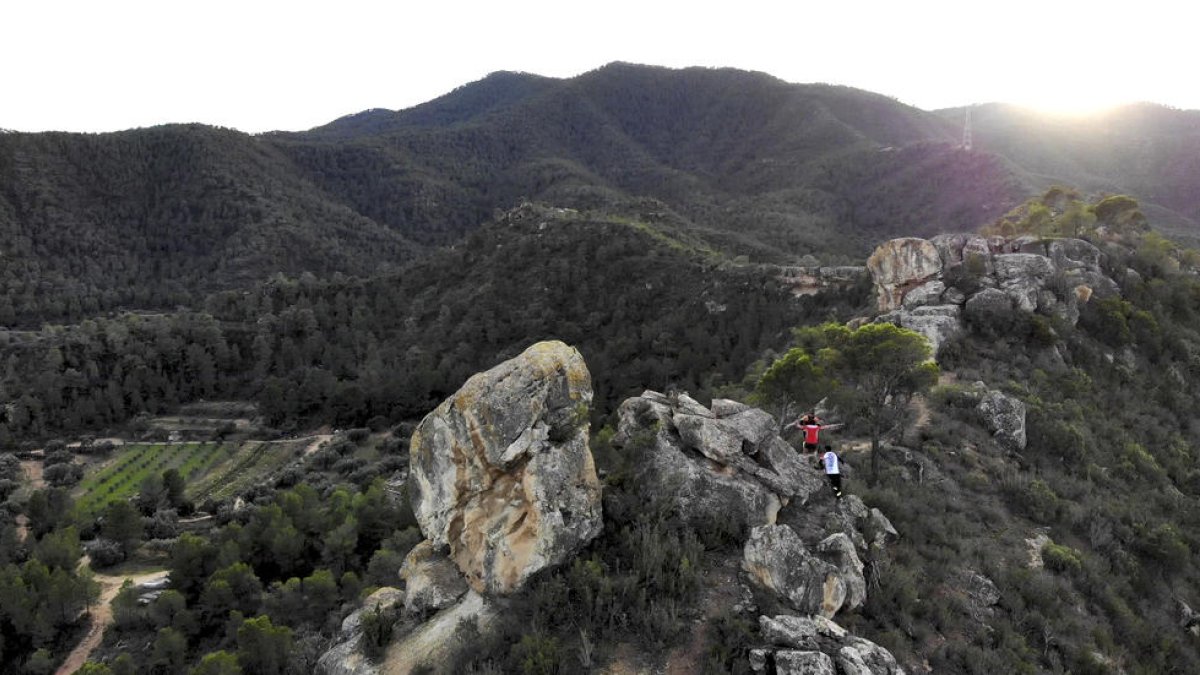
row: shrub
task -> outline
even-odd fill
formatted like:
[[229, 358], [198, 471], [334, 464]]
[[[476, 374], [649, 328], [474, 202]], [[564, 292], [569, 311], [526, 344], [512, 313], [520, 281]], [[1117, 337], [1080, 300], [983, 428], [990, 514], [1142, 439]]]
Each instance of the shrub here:
[[88, 545], [87, 549], [91, 562], [93, 568], [101, 569], [113, 566], [124, 560], [124, 553], [121, 545], [117, 542], [110, 539], [99, 538]]
[[391, 610], [385, 610], [377, 605], [373, 610], [363, 614], [362, 621], [362, 638], [361, 643], [363, 652], [369, 659], [374, 660], [381, 656], [392, 638], [393, 627], [395, 623], [395, 613]]
[[1059, 545], [1049, 541], [1042, 547], [1041, 552], [1045, 566], [1052, 571], [1073, 575], [1079, 573], [1083, 567], [1079, 551], [1067, 546]]
[[524, 675], [553, 675], [559, 672], [563, 656], [558, 639], [540, 632], [522, 635], [520, 642], [512, 647], [512, 657]]

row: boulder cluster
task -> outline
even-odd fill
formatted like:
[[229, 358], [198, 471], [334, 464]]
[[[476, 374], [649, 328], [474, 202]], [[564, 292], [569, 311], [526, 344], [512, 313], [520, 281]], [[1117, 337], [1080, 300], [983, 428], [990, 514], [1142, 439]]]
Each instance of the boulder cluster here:
[[966, 234], [942, 234], [931, 239], [899, 238], [881, 244], [866, 262], [873, 280], [880, 317], [876, 320], [892, 322], [921, 333], [929, 339], [936, 353], [941, 345], [961, 332], [964, 318], [985, 320], [1016, 311], [1053, 315], [1073, 325], [1079, 318], [1079, 307], [1093, 298], [1119, 294], [1118, 284], [1102, 272], [1103, 254], [1089, 242], [1071, 238], [1053, 239], [1025, 236], [1013, 239]]
[[802, 462], [790, 444], [779, 436], [779, 424], [772, 415], [738, 402], [717, 398], [709, 409], [685, 394], [665, 395], [651, 390], [623, 402], [618, 410], [619, 423], [613, 444], [636, 456], [636, 479], [644, 494], [669, 502], [677, 515], [692, 527], [701, 527], [723, 521], [732, 529], [747, 532], [756, 526], [774, 523], [779, 509], [791, 499], [803, 503], [824, 487], [821, 478]]
[[[492, 633], [504, 618], [504, 597], [520, 590], [536, 572], [568, 562], [602, 530], [601, 489], [587, 441], [592, 381], [580, 353], [561, 342], [544, 342], [472, 379], [421, 421], [411, 437], [408, 491], [424, 540], [409, 552], [399, 572], [405, 588], [382, 588], [343, 623], [340, 641], [320, 659], [320, 669], [328, 675], [371, 675], [375, 673], [446, 672], [456, 655], [471, 649], [463, 635]], [[622, 403], [614, 443], [633, 465], [633, 488], [693, 528], [720, 526], [741, 540], [742, 593], [752, 606], [769, 608], [760, 618], [765, 626], [789, 626], [789, 631], [766, 631], [769, 641], [753, 653], [757, 672], [801, 673], [838, 664], [839, 672], [898, 673], [893, 657], [879, 646], [849, 634], [830, 620], [839, 612], [860, 607], [867, 598], [866, 564], [898, 535], [880, 511], [868, 509], [855, 495], [836, 502], [819, 471], [780, 436], [780, 424], [770, 413], [733, 401], [717, 399], [708, 408], [685, 394], [645, 392]], [[367, 612], [396, 615], [395, 640], [377, 663], [363, 656]], [[781, 515], [802, 520], [804, 525], [781, 523]]]
[[[838, 612], [860, 608], [868, 596], [864, 558], [878, 559], [899, 533], [878, 509], [869, 509], [853, 494], [836, 503], [820, 472], [779, 435], [780, 425], [771, 414], [735, 401], [717, 399], [707, 408], [684, 393], [668, 395], [649, 391], [625, 401], [619, 408], [619, 426], [612, 442], [635, 457], [634, 481], [641, 494], [663, 498], [679, 519], [699, 528], [716, 521], [741, 528], [744, 536], [741, 565], [743, 579], [761, 605], [792, 613], [759, 617], [770, 644], [754, 650], [752, 662], [755, 672], [896, 674], [902, 672], [889, 652], [873, 643], [851, 635], [831, 620]], [[768, 631], [766, 625], [821, 626], [805, 633]], [[783, 518], [803, 524], [803, 537], [792, 524], [780, 522]]]

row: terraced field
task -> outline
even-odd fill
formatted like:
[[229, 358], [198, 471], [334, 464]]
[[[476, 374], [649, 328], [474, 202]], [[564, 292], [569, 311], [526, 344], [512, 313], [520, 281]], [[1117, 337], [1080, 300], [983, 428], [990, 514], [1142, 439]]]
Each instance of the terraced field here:
[[309, 438], [285, 441], [248, 441], [242, 444], [234, 455], [195, 481], [189, 480], [186, 492], [187, 496], [197, 502], [208, 497], [221, 499], [235, 496], [267, 478], [301, 455], [309, 443]]
[[84, 515], [94, 515], [112, 501], [133, 497], [139, 492], [143, 480], [152, 475], [159, 475], [171, 468], [177, 469], [186, 481], [186, 497], [196, 503], [209, 497], [222, 498], [233, 497], [267, 479], [303, 453], [312, 439], [296, 439], [284, 441], [247, 441], [240, 443], [187, 443], [129, 444], [116, 451], [115, 457], [97, 471], [90, 472], [75, 491], [77, 506]]
[[142, 481], [152, 475], [159, 475], [171, 468], [177, 469], [188, 484], [238, 454], [236, 445], [211, 443], [130, 444], [123, 446], [109, 463], [98, 471], [89, 473], [76, 490], [76, 505], [84, 514], [96, 514], [110, 502], [134, 496], [140, 490]]

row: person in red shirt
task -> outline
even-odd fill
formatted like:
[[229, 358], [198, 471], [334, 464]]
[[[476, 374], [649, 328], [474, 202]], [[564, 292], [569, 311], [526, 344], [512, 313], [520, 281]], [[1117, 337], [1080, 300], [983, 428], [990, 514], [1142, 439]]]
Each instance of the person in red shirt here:
[[821, 430], [828, 427], [822, 424], [822, 420], [816, 416], [814, 412], [809, 412], [794, 422], [792, 426], [802, 431], [804, 435], [803, 446], [805, 451], [814, 453], [818, 450], [819, 436]]

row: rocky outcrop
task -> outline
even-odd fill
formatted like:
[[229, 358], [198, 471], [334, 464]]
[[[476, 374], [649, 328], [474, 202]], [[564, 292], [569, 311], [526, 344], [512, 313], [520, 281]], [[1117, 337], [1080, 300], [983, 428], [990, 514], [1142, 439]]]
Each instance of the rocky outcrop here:
[[866, 268], [855, 266], [820, 266], [813, 260], [814, 265], [790, 266], [774, 268], [776, 278], [789, 288], [792, 294], [797, 297], [815, 294], [833, 288], [843, 288], [854, 285], [867, 274]]
[[864, 576], [864, 565], [858, 555], [855, 546], [850, 537], [843, 533], [836, 533], [821, 541], [817, 547], [817, 552], [826, 560], [830, 562], [839, 570], [846, 589], [845, 599], [842, 609], [851, 610], [859, 608], [865, 603], [867, 596], [866, 582]]
[[936, 355], [943, 344], [961, 334], [962, 330], [962, 308], [957, 305], [936, 305], [932, 306], [917, 306], [912, 309], [902, 309], [889, 312], [878, 317], [875, 322], [887, 322], [907, 328], [923, 335], [930, 343], [932, 353]]
[[[836, 672], [842, 674], [865, 675], [903, 675], [903, 670], [889, 651], [870, 641], [853, 635], [837, 624], [821, 616], [801, 616], [780, 615], [776, 616], [761, 616], [759, 620], [761, 635], [770, 647], [751, 650], [751, 668], [756, 672], [768, 672], [767, 664], [774, 662], [778, 668], [780, 655], [798, 650], [809, 653], [819, 653], [829, 656], [836, 665]], [[824, 663], [819, 659], [806, 659], [804, 663]]]
[[1026, 429], [1026, 405], [1018, 399], [995, 390], [988, 390], [982, 397], [977, 408], [987, 427], [1002, 446], [1010, 450], [1019, 451], [1026, 447], [1027, 440]]
[[378, 610], [385, 611], [404, 602], [404, 591], [391, 587], [383, 587], [371, 594], [363, 603], [361, 607], [353, 612], [343, 620], [336, 645], [322, 655], [317, 663], [319, 671], [328, 675], [374, 675], [379, 672], [379, 666], [366, 658], [359, 648], [362, 635], [362, 619], [368, 613]]
[[878, 247], [868, 259], [867, 267], [875, 282], [879, 311], [889, 311], [900, 308], [906, 294], [941, 272], [943, 265], [942, 258], [937, 247], [927, 240], [916, 238], [901, 238], [886, 242]]
[[406, 581], [405, 610], [408, 614], [419, 615], [450, 606], [468, 591], [467, 583], [458, 569], [449, 558], [435, 550], [430, 541], [426, 540], [414, 547], [407, 555], [400, 571], [400, 577]]
[[[798, 535], [786, 525], [766, 525], [754, 529], [744, 547], [742, 568], [752, 585], [778, 599], [793, 609], [803, 613], [831, 617], [846, 605], [851, 592], [848, 586], [856, 584], [855, 598], [860, 604], [865, 598], [865, 584], [862, 580], [862, 565], [845, 535], [834, 535], [822, 543], [844, 567], [828, 562], [809, 553]], [[851, 579], [857, 573], [857, 582]]]
[[994, 614], [994, 608], [999, 602], [1002, 596], [998, 588], [991, 579], [979, 572], [968, 569], [962, 569], [951, 577], [952, 590], [961, 593], [965, 596], [965, 605], [968, 612], [973, 619], [985, 624]]
[[559, 341], [537, 343], [517, 357], [474, 376], [423, 420], [412, 435], [409, 486], [413, 509], [421, 529], [435, 550], [446, 550], [473, 590], [500, 595], [514, 591], [533, 573], [566, 560], [601, 531], [600, 487], [588, 445], [588, 416], [592, 398], [591, 377], [579, 352]]
[[[493, 633], [502, 614], [492, 601], [470, 590], [458, 603], [441, 611], [390, 646], [383, 657], [380, 672], [390, 675], [408, 675], [412, 673], [431, 673], [439, 675], [454, 675], [453, 665], [458, 655], [468, 652], [477, 646], [464, 641], [464, 634], [487, 635]], [[472, 630], [463, 631], [468, 625]]]
[[695, 527], [710, 527], [715, 521], [741, 531], [772, 522], [785, 501], [804, 503], [822, 488], [821, 476], [803, 463], [794, 449], [777, 435], [778, 423], [769, 413], [731, 401], [716, 400], [710, 410], [685, 394], [669, 396], [648, 390], [640, 396], [625, 400], [618, 409], [618, 428], [612, 444], [632, 456], [637, 487], [647, 499], [664, 500], [680, 519]]
[[[996, 325], [997, 321], [1007, 321], [1013, 311], [1036, 312], [1054, 316], [1073, 325], [1079, 318], [1079, 306], [1096, 296], [1105, 297], [1120, 293], [1117, 283], [1102, 273], [1102, 253], [1090, 243], [1076, 239], [1043, 239], [1029, 236], [1010, 239], [964, 234], [943, 234], [928, 241], [914, 238], [894, 239], [879, 246], [868, 261], [876, 291], [879, 320], [895, 323], [927, 335], [936, 350], [962, 328], [962, 319]], [[964, 309], [962, 315], [946, 310], [947, 306]]]

